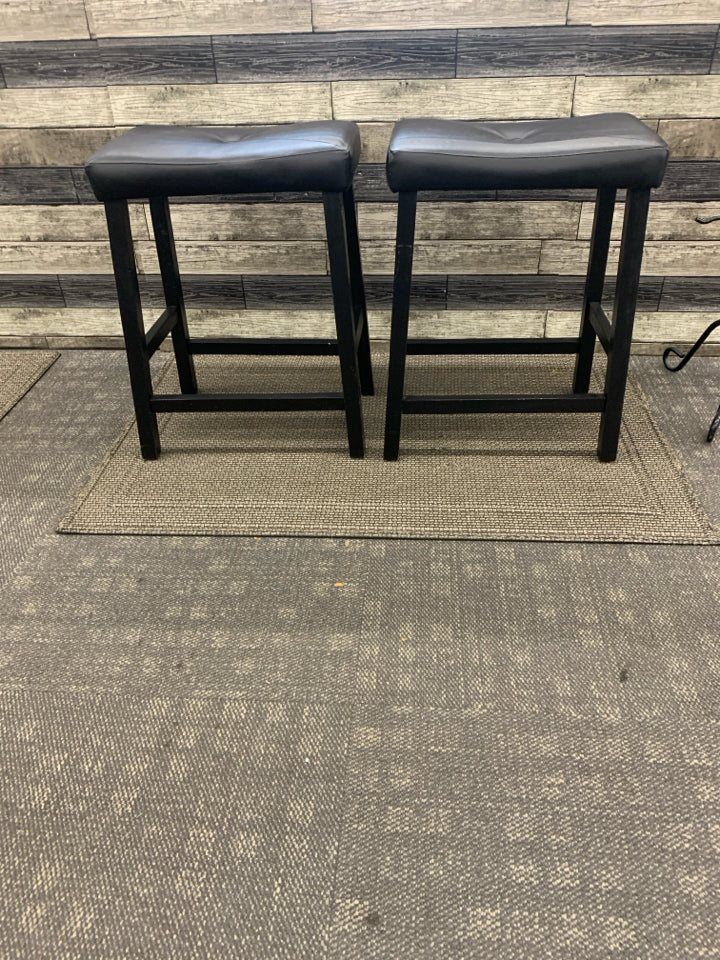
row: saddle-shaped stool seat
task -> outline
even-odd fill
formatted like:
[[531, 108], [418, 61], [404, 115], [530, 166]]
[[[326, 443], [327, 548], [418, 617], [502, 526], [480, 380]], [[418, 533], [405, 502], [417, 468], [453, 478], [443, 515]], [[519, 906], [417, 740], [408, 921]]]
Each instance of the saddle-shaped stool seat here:
[[[604, 461], [615, 460], [617, 453], [651, 188], [661, 185], [668, 158], [668, 145], [635, 117], [623, 112], [525, 122], [476, 122], [435, 119], [407, 119], [395, 124], [387, 157], [387, 175], [390, 188], [399, 194], [394, 288], [384, 458], [398, 457], [402, 413], [595, 411], [601, 414], [597, 456]], [[568, 338], [408, 338], [409, 306], [418, 191], [570, 190], [591, 188], [596, 192], [595, 212], [579, 336]], [[456, 354], [507, 353], [576, 353], [571, 395], [404, 395], [406, 354]], [[617, 190], [626, 189], [624, 221], [613, 313], [608, 319], [601, 305]], [[603, 393], [588, 393], [596, 337], [609, 357]]]
[[[161, 451], [156, 413], [164, 411], [271, 410], [345, 410], [350, 456], [363, 457], [364, 443], [360, 395], [373, 393], [368, 327], [352, 179], [361, 153], [358, 125], [341, 121], [321, 121], [262, 127], [145, 126], [134, 128], [100, 148], [87, 163], [86, 172], [98, 200], [104, 203], [142, 456], [154, 460]], [[170, 215], [169, 197], [281, 193], [293, 191], [320, 192], [323, 197], [337, 338], [191, 337], [188, 328]], [[198, 394], [193, 356], [199, 354], [339, 355], [343, 393]], [[148, 200], [167, 309], [145, 334], [128, 207], [129, 200]], [[154, 395], [149, 360], [167, 336], [171, 334], [182, 394]]]

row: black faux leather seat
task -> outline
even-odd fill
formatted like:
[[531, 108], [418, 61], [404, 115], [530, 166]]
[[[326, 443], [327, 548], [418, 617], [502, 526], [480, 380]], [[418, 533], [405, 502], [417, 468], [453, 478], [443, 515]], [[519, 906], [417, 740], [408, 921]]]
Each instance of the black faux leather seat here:
[[[141, 126], [127, 132], [99, 149], [85, 167], [96, 197], [105, 204], [111, 250], [141, 450], [144, 459], [156, 459], [161, 451], [157, 413], [179, 411], [344, 410], [350, 456], [362, 457], [365, 449], [360, 395], [373, 393], [369, 336], [352, 179], [360, 156], [360, 134], [355, 123], [330, 120], [262, 127]], [[188, 328], [169, 208], [169, 197], [279, 193], [290, 191], [322, 192], [337, 338], [191, 337]], [[339, 355], [342, 392], [252, 394], [198, 394], [194, 354]], [[146, 333], [142, 313], [127, 201], [148, 199], [167, 309]], [[181, 395], [154, 395], [149, 359], [168, 335], [172, 336]]]
[[[668, 145], [634, 116], [623, 112], [535, 121], [490, 123], [439, 119], [403, 119], [394, 127], [387, 158], [387, 177], [391, 189], [399, 194], [384, 457], [390, 461], [398, 458], [403, 413], [551, 412], [556, 411], [597, 412], [601, 413], [597, 452], [600, 460], [613, 461], [617, 455], [650, 192], [661, 183], [668, 158]], [[596, 190], [595, 212], [579, 336], [562, 338], [409, 338], [410, 301], [417, 198], [418, 191], [457, 191], [490, 193], [503, 190], [578, 189]], [[405, 395], [404, 388], [406, 354], [576, 353], [572, 394], [518, 395]], [[601, 305], [617, 189], [626, 189], [625, 212], [612, 319], [608, 318]], [[608, 358], [603, 392], [589, 393], [595, 341], [599, 340]]]
[[360, 136], [356, 123], [329, 120], [264, 127], [201, 127], [148, 125], [134, 128], [100, 148], [86, 165], [86, 172], [98, 200], [143, 199], [155, 196], [182, 196], [262, 192], [321, 191], [343, 192], [350, 187], [360, 154]]
[[518, 122], [474, 122], [439, 119], [412, 119], [400, 121], [394, 128], [387, 157], [387, 178], [392, 191], [584, 188], [598, 189], [601, 185], [621, 188], [658, 187], [662, 181], [668, 157], [668, 145], [636, 117], [626, 113], [610, 113], [589, 116]]

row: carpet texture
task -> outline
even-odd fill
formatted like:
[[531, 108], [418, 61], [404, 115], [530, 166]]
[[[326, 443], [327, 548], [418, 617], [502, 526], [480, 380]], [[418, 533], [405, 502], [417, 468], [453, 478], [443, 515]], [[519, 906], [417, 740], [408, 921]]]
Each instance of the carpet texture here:
[[4, 417], [57, 359], [59, 355], [58, 352], [33, 350], [0, 350], [0, 420]]
[[[636, 383], [629, 382], [619, 457], [614, 464], [601, 464], [596, 457], [598, 416], [585, 414], [404, 417], [400, 461], [386, 464], [381, 455], [385, 403], [383, 392], [364, 401], [368, 455], [360, 461], [348, 458], [343, 413], [177, 414], [160, 417], [162, 455], [156, 462], [141, 459], [134, 423], [129, 426], [59, 529], [65, 533], [261, 535], [662, 543], [718, 543], [718, 537], [672, 452], [659, 430]], [[571, 358], [502, 357], [472, 358], [410, 359], [407, 384], [409, 392], [566, 392], [571, 379]], [[250, 359], [199, 357], [199, 389], [214, 392], [326, 389], [338, 389], [337, 361], [331, 358]], [[375, 356], [376, 383], [384, 388], [386, 373], [383, 354]], [[162, 390], [174, 390], [175, 370], [167, 369]]]

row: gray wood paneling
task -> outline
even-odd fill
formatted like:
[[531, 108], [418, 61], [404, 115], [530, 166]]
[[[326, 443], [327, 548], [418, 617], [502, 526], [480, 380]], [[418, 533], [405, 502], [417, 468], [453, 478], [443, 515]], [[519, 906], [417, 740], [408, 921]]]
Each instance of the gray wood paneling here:
[[102, 38], [98, 40], [98, 50], [105, 72], [107, 83], [115, 85], [138, 84], [213, 84], [216, 80], [211, 37], [178, 37], [174, 38]]
[[25, 43], [0, 43], [0, 63], [8, 87], [75, 86], [102, 86], [105, 82], [104, 71], [95, 40], [84, 40]]
[[681, 27], [647, 27], [640, 31], [634, 27], [591, 27], [569, 26], [534, 28], [525, 27], [500, 30], [459, 30], [457, 77], [531, 75], [529, 76], [625, 74], [703, 74], [708, 72], [712, 61], [717, 30], [711, 25]]
[[[646, 239], [656, 241], [720, 240], [720, 220], [704, 224], [696, 222], [698, 217], [720, 217], [720, 202], [696, 203], [668, 203], [656, 202], [651, 204], [646, 234]], [[594, 204], [584, 204], [581, 217], [578, 239], [589, 239], [591, 235], [594, 210]], [[614, 239], [619, 239], [621, 235], [624, 206], [619, 203], [615, 212], [612, 234]]]
[[720, 316], [720, 276], [707, 276], [703, 277], [667, 277], [664, 281], [660, 303], [660, 307], [663, 311], [686, 310], [713, 311]]
[[11, 307], [26, 306], [56, 308], [64, 308], [65, 302], [57, 275], [8, 275], [0, 274], [0, 307]]
[[[502, 275], [494, 276], [450, 275], [448, 279], [448, 308], [504, 308], [521, 306], [579, 310], [582, 300], [585, 282], [584, 275], [566, 276], [514, 276]], [[662, 287], [662, 279], [642, 277], [637, 302], [643, 309], [654, 310], [658, 308]], [[606, 287], [604, 300], [611, 299], [614, 293], [614, 281], [610, 277]]]
[[0, 203], [8, 204], [56, 203], [65, 204], [77, 202], [77, 195], [71, 169], [56, 167], [29, 168], [25, 167], [3, 167], [0, 177]]
[[261, 36], [223, 36], [212, 38], [219, 83], [244, 81], [300, 79], [304, 80], [433, 77], [455, 77], [456, 35], [454, 31], [408, 31]]
[[[332, 291], [329, 277], [269, 277], [245, 275], [243, 279], [247, 306], [254, 309], [265, 309], [281, 305], [302, 304], [308, 306], [332, 307]], [[415, 275], [412, 282], [411, 301], [413, 306], [444, 310], [446, 299], [446, 276], [429, 276]], [[392, 278], [372, 275], [368, 273], [365, 277], [366, 298], [368, 305], [390, 307], [392, 303]]]

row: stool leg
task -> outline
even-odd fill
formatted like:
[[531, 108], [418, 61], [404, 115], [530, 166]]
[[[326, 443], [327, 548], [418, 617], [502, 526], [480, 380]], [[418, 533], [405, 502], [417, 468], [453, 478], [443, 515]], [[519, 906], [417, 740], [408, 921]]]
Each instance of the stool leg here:
[[595, 302], [600, 303], [602, 299], [615, 202], [616, 192], [615, 188], [600, 188], [597, 193], [590, 251], [583, 303], [583, 312], [580, 333], [580, 343], [575, 365], [573, 384], [573, 393], [587, 393], [589, 388], [596, 336], [590, 320], [590, 303]]
[[353, 317], [353, 297], [348, 245], [347, 241], [348, 235], [342, 194], [325, 192], [323, 197], [338, 346], [350, 456], [356, 458], [364, 457], [364, 443], [359, 372]]
[[160, 452], [160, 444], [157, 417], [150, 407], [152, 395], [152, 384], [135, 261], [128, 207], [126, 200], [114, 200], [105, 203], [110, 245], [129, 370], [135, 412], [142, 455], [144, 459], [156, 459]]
[[627, 190], [624, 221], [612, 322], [613, 334], [611, 348], [608, 352], [605, 392], [606, 402], [601, 418], [598, 446], [598, 456], [601, 461], [612, 461], [616, 459], [621, 425], [622, 413], [630, 355], [634, 318], [638, 292], [650, 195], [649, 189]]
[[151, 216], [166, 305], [177, 310], [177, 319], [172, 331], [172, 337], [181, 393], [197, 393], [197, 385], [193, 358], [189, 350], [187, 320], [174, 240], [168, 198], [150, 198]]
[[400, 192], [398, 199], [398, 208], [390, 350], [385, 429], [384, 460], [397, 460], [399, 453], [403, 395], [408, 333], [417, 197], [417, 192]]
[[360, 326], [360, 335], [357, 350], [362, 395], [373, 395], [374, 393], [366, 302], [354, 194], [352, 186], [343, 195], [347, 236], [355, 327]]

